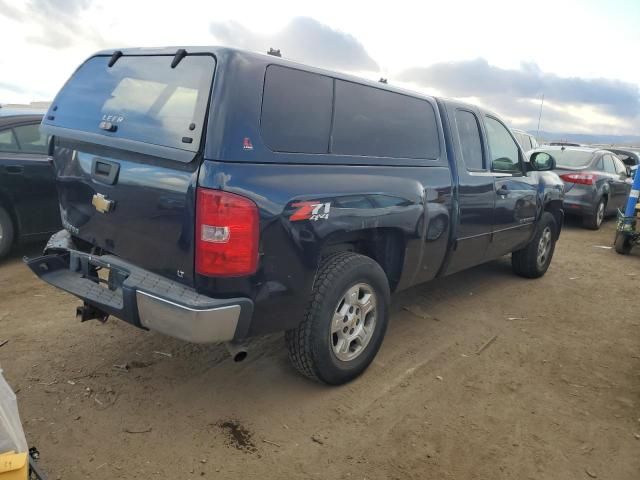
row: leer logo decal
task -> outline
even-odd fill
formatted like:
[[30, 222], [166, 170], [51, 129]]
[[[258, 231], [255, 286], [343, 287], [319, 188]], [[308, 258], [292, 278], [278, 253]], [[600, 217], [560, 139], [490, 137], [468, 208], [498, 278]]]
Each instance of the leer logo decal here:
[[303, 202], [298, 202], [291, 205], [297, 209], [294, 214], [290, 216], [290, 221], [310, 220], [315, 221], [323, 219], [328, 219], [329, 217], [331, 202], [322, 203], [318, 203], [314, 201], [307, 201]]

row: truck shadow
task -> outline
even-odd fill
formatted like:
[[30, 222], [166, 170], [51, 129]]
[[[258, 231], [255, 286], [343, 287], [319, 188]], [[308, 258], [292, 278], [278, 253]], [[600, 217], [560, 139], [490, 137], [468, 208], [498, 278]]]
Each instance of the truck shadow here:
[[[74, 325], [75, 330], [88, 328], [103, 336], [110, 337], [99, 353], [102, 363], [90, 373], [82, 375], [82, 380], [104, 404], [110, 396], [106, 386], [120, 392], [113, 408], [138, 411], [142, 417], [165, 414], [168, 403], [184, 414], [192, 408], [216, 412], [219, 417], [241, 417], [253, 408], [270, 409], [284, 413], [283, 408], [297, 401], [302, 405], [311, 405], [323, 398], [343, 395], [345, 391], [371, 387], [371, 383], [392, 381], [406, 367], [401, 359], [409, 352], [419, 347], [427, 351], [432, 347], [434, 330], [441, 336], [447, 336], [447, 329], [465, 322], [463, 317], [443, 315], [453, 303], [472, 304], [486, 292], [502, 289], [515, 281], [508, 257], [429, 283], [409, 289], [393, 296], [390, 323], [383, 346], [372, 366], [360, 379], [341, 387], [328, 387], [308, 380], [297, 374], [288, 362], [284, 340], [280, 333], [251, 341], [248, 359], [239, 363], [233, 362], [223, 345], [208, 346], [189, 344], [153, 333], [140, 331], [123, 322], [111, 320], [105, 325]], [[141, 397], [162, 399], [158, 405], [146, 404], [141, 409]], [[415, 305], [421, 308], [425, 315], [415, 314]], [[91, 357], [95, 352], [85, 351], [80, 357]], [[101, 340], [96, 338], [92, 349]], [[94, 332], [82, 333], [91, 337]], [[522, 279], [523, 289], [527, 280]]]

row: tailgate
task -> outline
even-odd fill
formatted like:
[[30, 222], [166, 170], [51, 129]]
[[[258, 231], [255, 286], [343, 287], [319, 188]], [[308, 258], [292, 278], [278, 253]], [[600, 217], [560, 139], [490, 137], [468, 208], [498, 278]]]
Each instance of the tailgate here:
[[58, 95], [43, 122], [43, 129], [53, 136], [53, 153], [63, 225], [73, 235], [122, 258], [140, 267], [187, 284], [193, 284], [194, 252], [193, 248], [195, 188], [201, 158], [199, 154], [204, 136], [206, 116], [216, 59], [208, 55], [186, 55], [176, 64], [177, 55], [93, 56], [80, 67]]

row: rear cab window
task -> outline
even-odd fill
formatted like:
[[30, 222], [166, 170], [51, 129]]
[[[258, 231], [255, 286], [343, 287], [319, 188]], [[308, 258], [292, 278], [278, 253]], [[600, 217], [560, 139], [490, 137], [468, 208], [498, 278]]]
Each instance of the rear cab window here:
[[56, 98], [45, 123], [57, 127], [188, 151], [195, 152], [199, 150], [216, 62], [212, 55], [186, 55], [175, 68], [171, 67], [173, 55], [125, 55], [118, 59], [112, 67], [108, 66], [111, 56], [98, 56], [88, 59], [74, 74]]
[[456, 124], [462, 153], [462, 157], [467, 169], [472, 171], [485, 170], [485, 164], [481, 133], [479, 124], [477, 118], [472, 112], [465, 110], [457, 109], [455, 113]]

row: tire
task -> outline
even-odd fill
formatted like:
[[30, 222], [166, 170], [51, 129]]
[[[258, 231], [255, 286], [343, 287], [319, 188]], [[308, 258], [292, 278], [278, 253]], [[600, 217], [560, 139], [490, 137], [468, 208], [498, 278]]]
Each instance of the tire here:
[[607, 203], [605, 198], [603, 196], [599, 201], [594, 210], [592, 214], [584, 217], [583, 222], [583, 227], [593, 230], [598, 230], [601, 226], [605, 216], [606, 206]]
[[[332, 385], [344, 384], [359, 376], [370, 364], [381, 346], [388, 324], [390, 293], [387, 277], [381, 267], [369, 257], [349, 252], [341, 252], [326, 257], [322, 262], [318, 271], [305, 315], [298, 327], [284, 333], [290, 361], [301, 374], [311, 379]], [[363, 312], [367, 305], [374, 308], [367, 313]]]
[[9, 252], [13, 244], [14, 240], [15, 232], [13, 222], [10, 216], [6, 210], [0, 206], [0, 259], [4, 258]]
[[[557, 225], [554, 216], [548, 212], [544, 212], [538, 224], [536, 233], [530, 243], [522, 249], [512, 253], [512, 270], [518, 275], [528, 278], [539, 278], [545, 274], [551, 262], [555, 248], [555, 244], [557, 239]], [[544, 253], [540, 250], [545, 243]]]
[[616, 252], [623, 255], [629, 255], [633, 246], [633, 243], [629, 237], [618, 231], [616, 235], [614, 244]]

